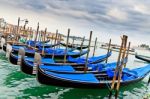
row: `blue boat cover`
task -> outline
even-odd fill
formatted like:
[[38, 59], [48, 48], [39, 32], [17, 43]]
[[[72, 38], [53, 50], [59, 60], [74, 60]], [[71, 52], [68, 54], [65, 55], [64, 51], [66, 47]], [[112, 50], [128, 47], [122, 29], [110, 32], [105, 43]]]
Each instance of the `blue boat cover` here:
[[35, 41], [29, 40], [25, 43], [28, 45], [33, 46], [35, 45]]
[[[66, 49], [55, 49], [55, 50], [51, 48], [44, 48], [45, 53], [52, 53], [57, 54], [64, 53], [64, 50]], [[42, 47], [38, 49], [42, 51], [44, 49]]]
[[48, 44], [38, 41], [35, 41], [37, 42], [30, 40], [29, 39], [26, 43], [26, 44], [31, 46], [35, 46], [35, 42], [37, 46], [43, 46], [43, 43], [45, 45], [46, 44], [46, 46], [50, 44]]
[[146, 75], [146, 74], [150, 72], [150, 64], [146, 65], [146, 66], [134, 69], [132, 69], [132, 72], [136, 72], [137, 74], [136, 75], [140, 77], [142, 77]]
[[[64, 55], [65, 53], [65, 49], [55, 49], [55, 50], [51, 48], [44, 48], [44, 52], [48, 54], [52, 54], [55, 53], [53, 54]], [[14, 46], [16, 45], [12, 46], [13, 51], [14, 50], [17, 50], [18, 51], [20, 47], [22, 47], [26, 50], [24, 51], [30, 53], [35, 53], [35, 50], [33, 49], [28, 49], [27, 47], [23, 46]], [[73, 52], [73, 50], [72, 49], [68, 49], [67, 54], [68, 55], [76, 55], [80, 54], [80, 53], [81, 52]], [[38, 51], [42, 51], [43, 49], [43, 47], [41, 46], [39, 46]], [[87, 49], [85, 52], [84, 50], [81, 54], [84, 55], [83, 54], [87, 53]]]
[[40, 65], [40, 68], [46, 70], [56, 71], [60, 71], [73, 72], [75, 71], [73, 67], [68, 65], [58, 66], [53, 66], [47, 65], [49, 66], [45, 65]]
[[148, 65], [147, 65], [143, 67], [137, 68], [130, 70], [125, 68], [124, 70], [123, 68], [123, 75], [122, 79], [125, 81], [130, 80], [137, 78], [140, 78], [146, 76], [150, 71], [150, 64]]
[[18, 46], [13, 45], [12, 48], [12, 49], [17, 51], [22, 47], [26, 50], [24, 51], [30, 53], [35, 53], [35, 50], [33, 49], [29, 49], [24, 46]]
[[56, 73], [48, 71], [45, 71], [45, 73], [51, 76], [53, 76], [57, 78], [67, 80], [80, 82], [93, 83], [99, 83], [99, 82], [95, 76], [93, 75], [95, 74], [89, 73], [85, 74], [87, 73], [83, 74], [65, 74], [61, 73], [60, 75], [60, 73]]
[[20, 47], [26, 48], [23, 46], [18, 46], [14, 45], [13, 44], [12, 49], [19, 50]]
[[[41, 63], [54, 63], [54, 60], [50, 58], [42, 58]], [[34, 58], [32, 57], [25, 57], [25, 60], [28, 61], [33, 62], [34, 60]]]
[[115, 68], [117, 63], [115, 62], [111, 62], [113, 63], [102, 63], [92, 64], [88, 64], [88, 68], [92, 68], [93, 71], [97, 70], [100, 71], [105, 71], [109, 69], [114, 69]]
[[114, 73], [113, 69], [110, 68], [106, 70], [106, 72], [108, 76], [108, 77], [112, 78], [110, 77], [114, 77]]
[[[150, 64], [142, 67], [129, 70], [128, 68], [124, 68], [122, 72], [122, 80], [124, 81], [133, 80], [134, 79], [143, 77], [147, 75], [150, 71]], [[115, 76], [114, 75], [114, 70], [110, 68], [111, 69], [107, 69], [107, 71], [106, 71], [108, 76], [111, 77]]]
[[[112, 54], [112, 52], [108, 52], [110, 53], [104, 55], [91, 57], [88, 59], [88, 63], [96, 62], [97, 61], [102, 60], [108, 57]], [[68, 61], [77, 63], [81, 64], [79, 63], [85, 63], [86, 62], [86, 58], [85, 57], [73, 58], [70, 56], [68, 57]]]
[[35, 45], [40, 47], [47, 46], [51, 46], [49, 47], [53, 46], [50, 44], [42, 43], [38, 43]]
[[[45, 65], [41, 65], [39, 66], [43, 69], [54, 71], [68, 72], [74, 72], [75, 71], [72, 66], [68, 65], [56, 66]], [[104, 70], [115, 68], [116, 64], [116, 62], [112, 62], [114, 63], [104, 64], [100, 63], [102, 64], [92, 64], [89, 66], [88, 67], [88, 68], [92, 68], [93, 71], [97, 70], [102, 71], [106, 71]]]

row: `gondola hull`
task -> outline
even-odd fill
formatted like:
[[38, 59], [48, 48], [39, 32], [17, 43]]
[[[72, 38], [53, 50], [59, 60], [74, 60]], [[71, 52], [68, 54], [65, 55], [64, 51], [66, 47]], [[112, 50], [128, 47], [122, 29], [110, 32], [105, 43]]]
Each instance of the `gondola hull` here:
[[150, 63], [150, 56], [149, 58], [140, 56], [141, 55], [135, 55], [136, 58], [144, 61]]
[[33, 66], [29, 64], [28, 64], [22, 59], [21, 63], [20, 68], [23, 73], [31, 75], [36, 75], [34, 74], [33, 73]]
[[[21, 62], [20, 69], [21, 67], [22, 72], [23, 72], [30, 75], [36, 75], [34, 74], [33, 73], [33, 69], [34, 65], [33, 62], [31, 62], [27, 61], [23, 58]], [[54, 66], [61, 66], [61, 64], [59, 63], [54, 63], [48, 62], [50, 63], [42, 63], [42, 64]], [[78, 66], [83, 67], [80, 69], [83, 69], [85, 64], [72, 64], [73, 67], [80, 67]], [[63, 60], [62, 63], [63, 65]]]
[[3, 47], [3, 51], [6, 52], [6, 44], [4, 44]]
[[[67, 53], [66, 58], [68, 58], [70, 56], [74, 58], [80, 57], [81, 56], [87, 53], [83, 53], [81, 55], [79, 54], [68, 55]], [[64, 54], [59, 55], [61, 54], [55, 54], [54, 57], [56, 59], [63, 59], [64, 58]], [[25, 52], [25, 56], [34, 57], [35, 52]], [[53, 56], [53, 54], [47, 54], [43, 55], [40, 53], [42, 56], [43, 57], [48, 58], [52, 58]], [[17, 54], [19, 52], [17, 52], [13, 50], [13, 53]]]
[[13, 65], [17, 65], [18, 58], [17, 55], [16, 55], [12, 53], [10, 53], [9, 58], [10, 63], [15, 64]]
[[[21, 67], [22, 71], [27, 74], [33, 75], [35, 74], [32, 74], [34, 63], [33, 65], [33, 60], [31, 63], [31, 59], [29, 60], [28, 60], [25, 58], [23, 58], [21, 64], [22, 62]], [[70, 65], [74, 68], [79, 71], [83, 71], [85, 66], [85, 63], [77, 63], [69, 62], [67, 59], [66, 61], [66, 65]], [[60, 67], [64, 65], [64, 60], [62, 59], [63, 60], [59, 60], [55, 59], [54, 61], [56, 62], [49, 62], [51, 61], [43, 62], [41, 63], [47, 66], [55, 66], [53, 67], [57, 66], [61, 66]], [[104, 61], [106, 59], [104, 56], [103, 58], [94, 62], [93, 62], [89, 64], [94, 64], [92, 65], [96, 64], [95, 65], [100, 63]], [[110, 56], [109, 54], [108, 58]]]
[[[97, 89], [108, 88], [108, 85], [111, 85], [111, 82], [108, 83], [107, 81], [102, 81], [101, 83], [101, 81], [98, 83], [89, 83], [83, 82], [73, 81], [65, 79], [65, 80], [54, 76], [45, 74], [41, 69], [38, 69], [37, 75], [37, 79], [39, 83], [47, 85], [51, 85], [56, 86], [65, 87], [80, 88], [94, 89], [95, 88]], [[130, 85], [128, 84], [137, 83], [139, 81], [141, 81], [144, 77], [140, 78], [138, 78], [133, 80], [127, 81], [123, 81], [121, 82], [121, 86]]]
[[[25, 54], [27, 55], [25, 56], [29, 56], [33, 57], [34, 56], [34, 52], [30, 53], [32, 52], [27, 52], [27, 50]], [[46, 48], [50, 48], [60, 45], [58, 44], [54, 44], [56, 45], [44, 46]], [[18, 54], [19, 49], [12, 49], [14, 54]], [[18, 45], [14, 45], [17, 46], [24, 47], [28, 47], [25, 45], [20, 45], [22, 46]], [[36, 48], [39, 48], [39, 46], [36, 46]]]
[[[70, 48], [75, 48], [79, 50], [81, 50], [81, 46], [77, 46], [77, 47], [73, 45], [67, 45], [63, 43], [59, 43], [62, 45], [66, 47], [67, 46]], [[82, 46], [82, 49], [84, 49], [88, 48], [88, 46]]]

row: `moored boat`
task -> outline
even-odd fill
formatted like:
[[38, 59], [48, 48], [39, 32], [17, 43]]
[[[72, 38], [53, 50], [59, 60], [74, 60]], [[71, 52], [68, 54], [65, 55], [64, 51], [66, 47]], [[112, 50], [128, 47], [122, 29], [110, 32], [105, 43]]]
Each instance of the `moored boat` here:
[[[74, 58], [80, 57], [81, 56], [87, 53], [88, 51], [89, 50], [85, 50], [80, 53], [79, 51], [77, 52], [76, 52], [71, 49], [67, 51], [67, 53], [64, 52], [64, 49], [58, 49], [54, 50], [52, 49], [48, 49], [47, 54], [46, 52], [43, 56], [42, 51], [36, 51], [33, 49], [25, 49], [25, 56], [32, 57], [34, 57], [35, 52], [39, 52], [43, 57], [48, 58], [52, 58], [53, 56], [54, 55], [55, 55], [55, 59], [63, 60], [61, 59], [63, 59], [65, 54], [66, 54], [66, 58], [68, 58], [70, 56]], [[17, 64], [16, 61], [18, 58], [18, 53], [17, 53], [13, 50], [12, 50], [9, 56], [11, 56], [9, 58], [10, 62], [11, 62], [14, 64], [16, 65]], [[12, 61], [14, 61], [15, 59], [15, 62], [12, 62]]]
[[66, 46], [70, 48], [75, 48], [79, 50], [82, 48], [83, 49], [85, 49], [89, 47], [87, 46], [81, 46], [68, 44], [68, 45], [64, 43], [61, 42], [60, 44], [66, 47]]
[[[61, 69], [64, 65], [69, 67], [69, 66], [73, 66], [73, 68], [77, 68], [79, 70], [83, 70], [85, 65], [85, 61], [84, 57], [82, 61], [78, 62], [77, 61], [78, 60], [80, 59], [81, 60], [82, 58], [77, 59], [76, 57], [76, 61], [74, 61], [70, 61], [68, 57], [65, 64], [63, 59], [59, 60], [55, 59], [47, 58], [42, 57], [41, 62], [44, 66], [49, 67], [51, 66], [55, 68], [56, 67], [60, 67]], [[22, 57], [20, 67], [21, 65], [21, 70], [25, 73], [32, 75], [33, 74], [32, 71], [33, 73], [34, 63], [34, 58], [32, 57], [25, 57], [22, 55], [21, 55]], [[89, 58], [89, 59], [88, 61], [91, 66], [89, 67], [92, 67], [95, 63], [95, 66], [99, 65], [97, 64], [102, 62], [111, 55], [111, 51], [110, 53], [105, 54], [107, 55], [96, 56], [98, 57], [93, 57]], [[36, 55], [35, 57], [37, 57]], [[21, 52], [21, 49], [20, 50]]]
[[[38, 67], [37, 76], [37, 80], [42, 84], [58, 86], [65, 87], [82, 88], [99, 88], [99, 89], [103, 88], [107, 88], [112, 82], [113, 77], [109, 76], [110, 75], [105, 75], [105, 76], [101, 74], [86, 73], [81, 73], [73, 72], [63, 73], [51, 71], [49, 69], [49, 71], [42, 69]], [[137, 83], [137, 82], [142, 80], [150, 71], [150, 65], [146, 65], [146, 66], [138, 68], [133, 69], [131, 70], [127, 69], [123, 69], [122, 75], [121, 82], [120, 81], [121, 86], [128, 85], [133, 83]], [[117, 79], [116, 82], [114, 83], [117, 83]]]
[[139, 55], [136, 54], [135, 56], [136, 58], [146, 62], [150, 63], [150, 57]]

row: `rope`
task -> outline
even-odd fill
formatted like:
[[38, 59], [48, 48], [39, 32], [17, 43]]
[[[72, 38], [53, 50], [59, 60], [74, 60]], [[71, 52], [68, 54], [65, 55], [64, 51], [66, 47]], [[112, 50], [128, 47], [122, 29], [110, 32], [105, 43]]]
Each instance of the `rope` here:
[[110, 92], [111, 88], [111, 87], [109, 83], [108, 84], [108, 79], [100, 78], [104, 81], [105, 81], [106, 86], [107, 86]]

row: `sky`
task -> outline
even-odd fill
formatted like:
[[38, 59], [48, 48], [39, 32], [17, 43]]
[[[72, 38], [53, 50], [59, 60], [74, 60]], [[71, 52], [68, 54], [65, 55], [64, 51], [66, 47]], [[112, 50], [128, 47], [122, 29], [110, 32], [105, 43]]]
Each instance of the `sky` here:
[[[98, 41], [104, 42], [108, 42], [111, 37], [113, 43], [118, 44], [120, 44], [120, 36], [123, 35], [128, 35], [129, 41], [131, 41], [131, 45], [138, 45], [144, 43], [150, 45], [150, 1], [148, 0], [120, 0], [122, 1], [116, 0], [0, 0], [0, 17], [2, 17], [8, 22], [13, 24], [17, 24], [17, 20], [19, 16], [22, 19], [28, 19], [29, 21], [28, 27], [29, 26], [31, 26], [36, 29], [37, 24], [39, 21], [40, 25], [40, 29], [44, 30], [47, 26], [48, 30], [48, 31], [55, 32], [57, 28], [60, 33], [67, 34], [67, 31], [69, 27], [71, 30], [71, 35], [79, 36], [83, 37], [84, 36], [89, 37], [90, 31], [93, 31], [93, 40], [97, 37], [98, 37]], [[22, 21], [21, 25], [25, 24]]]

